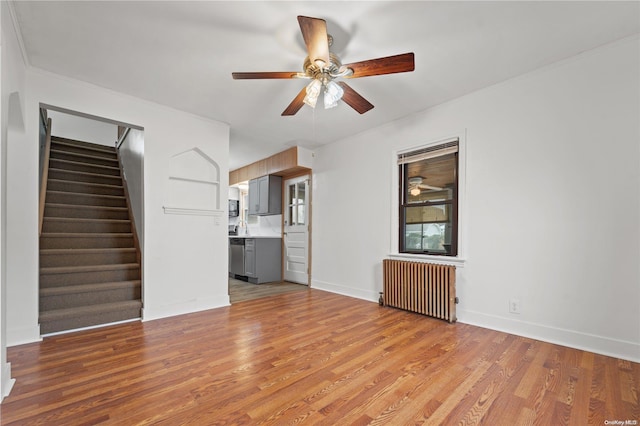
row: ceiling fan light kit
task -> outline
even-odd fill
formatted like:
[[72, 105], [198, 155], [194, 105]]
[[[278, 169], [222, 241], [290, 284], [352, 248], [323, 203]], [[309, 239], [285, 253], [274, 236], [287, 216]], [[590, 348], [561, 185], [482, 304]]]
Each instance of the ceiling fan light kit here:
[[232, 72], [233, 79], [311, 79], [312, 81], [300, 92], [283, 112], [283, 116], [295, 115], [305, 103], [315, 109], [319, 95], [324, 92], [324, 109], [335, 107], [341, 99], [359, 113], [363, 114], [373, 108], [373, 105], [343, 81], [336, 82], [332, 81], [339, 78], [354, 78], [414, 71], [414, 54], [410, 53], [374, 59], [343, 65], [338, 56], [328, 50], [334, 39], [326, 32], [326, 21], [322, 19], [302, 16], [298, 16], [298, 20], [308, 53], [303, 65], [304, 72]]
[[325, 85], [324, 104], [325, 109], [333, 108], [337, 106], [338, 101], [343, 97], [344, 91], [339, 85], [332, 81], [330, 81]]

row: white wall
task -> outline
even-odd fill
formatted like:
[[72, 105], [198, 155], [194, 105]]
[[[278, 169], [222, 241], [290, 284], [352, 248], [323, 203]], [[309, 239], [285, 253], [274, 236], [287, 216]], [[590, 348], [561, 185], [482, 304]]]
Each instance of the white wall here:
[[0, 185], [0, 327], [0, 401], [9, 393], [14, 383], [11, 377], [11, 365], [7, 360], [6, 352], [7, 340], [7, 305], [8, 293], [7, 284], [9, 273], [8, 262], [10, 250], [8, 234], [10, 229], [8, 225], [8, 187], [9, 183], [8, 174], [9, 167], [8, 156], [13, 149], [11, 145], [15, 144], [16, 136], [24, 132], [24, 72], [25, 68], [21, 56], [10, 15], [7, 2], [1, 2], [0, 7], [1, 28], [0, 43], [0, 58], [1, 91], [0, 110], [1, 114]]
[[37, 213], [37, 134], [38, 104], [42, 103], [144, 127], [144, 215], [145, 261], [143, 266], [144, 306], [143, 316], [146, 320], [228, 305], [227, 282], [227, 217], [222, 213], [220, 217], [167, 215], [163, 213], [163, 202], [168, 181], [169, 159], [178, 153], [197, 148], [219, 164], [221, 177], [219, 192], [226, 195], [228, 184], [228, 146], [229, 130], [227, 125], [192, 115], [84, 83], [29, 68], [27, 72], [26, 133], [14, 155], [21, 170], [21, 181], [8, 205], [9, 213], [14, 215], [9, 227], [19, 239], [15, 238], [9, 250], [15, 262], [7, 261], [18, 272], [14, 280], [7, 282], [10, 291], [7, 304], [8, 345], [37, 340], [39, 336], [37, 317], [38, 258]]
[[[397, 199], [397, 171], [393, 161], [394, 152], [457, 134], [466, 141], [466, 201], [463, 239], [466, 262], [457, 275], [459, 321], [634, 360], [640, 361], [640, 147], [640, 41], [635, 37], [584, 54], [316, 150], [313, 183], [313, 286], [374, 301], [382, 287], [381, 260], [397, 248], [398, 212], [393, 199]], [[520, 315], [508, 313], [508, 298], [519, 297], [523, 308]]]
[[82, 141], [113, 147], [118, 137], [117, 132], [118, 126], [107, 122], [86, 118], [70, 114], [49, 110], [48, 117], [52, 119], [52, 135], [60, 137]]
[[143, 204], [144, 198], [143, 190], [144, 164], [144, 134], [143, 130], [131, 129], [120, 147], [119, 152], [128, 191], [138, 239], [142, 249], [144, 244], [142, 232], [144, 228]]

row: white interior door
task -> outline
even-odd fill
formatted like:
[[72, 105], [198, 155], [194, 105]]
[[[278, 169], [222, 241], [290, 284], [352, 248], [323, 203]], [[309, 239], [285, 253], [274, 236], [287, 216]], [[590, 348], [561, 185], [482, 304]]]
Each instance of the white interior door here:
[[284, 247], [285, 251], [284, 280], [298, 283], [308, 285], [309, 278], [308, 269], [308, 251], [309, 241], [308, 237], [309, 199], [309, 175], [291, 179], [285, 181]]

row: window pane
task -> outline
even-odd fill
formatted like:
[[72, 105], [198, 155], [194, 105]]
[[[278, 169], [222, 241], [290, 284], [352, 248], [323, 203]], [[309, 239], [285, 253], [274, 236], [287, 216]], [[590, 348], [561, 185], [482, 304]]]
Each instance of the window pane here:
[[304, 225], [305, 223], [305, 214], [304, 210], [305, 206], [303, 205], [298, 205], [297, 208], [297, 225]]
[[405, 251], [410, 251], [431, 252], [445, 254], [451, 254], [451, 243], [453, 236], [453, 221], [452, 206], [449, 204], [436, 204], [438, 205], [420, 206], [409, 206], [404, 208], [405, 214], [405, 229], [404, 233]]
[[289, 225], [294, 225], [296, 224], [295, 211], [294, 206], [289, 205], [288, 207]]
[[289, 199], [290, 204], [295, 204], [296, 196], [295, 192], [296, 188], [296, 185], [294, 184], [288, 186], [289, 194]]
[[436, 205], [408, 207], [405, 209], [406, 213], [406, 223], [409, 224], [420, 223], [449, 222], [451, 219], [450, 208], [450, 204], [439, 204]]
[[419, 149], [405, 156], [399, 155], [399, 173], [402, 184], [400, 190], [400, 252], [408, 252], [454, 256], [458, 254], [457, 208], [458, 202], [458, 155], [456, 147], [451, 147], [444, 145]]
[[419, 203], [429, 201], [435, 201], [452, 200], [454, 196], [454, 191], [456, 179], [456, 154], [449, 154], [443, 156], [406, 164], [404, 188], [406, 188], [405, 196], [408, 203]]
[[444, 252], [445, 250], [444, 244], [445, 244], [445, 224], [427, 224], [423, 226], [423, 248], [430, 251], [440, 251]]
[[418, 225], [406, 225], [405, 230], [405, 245], [407, 250], [414, 251], [422, 251], [422, 224]]
[[305, 186], [306, 186], [305, 182], [300, 182], [296, 185], [298, 185], [298, 203], [301, 204], [306, 204], [305, 200], [306, 200]]

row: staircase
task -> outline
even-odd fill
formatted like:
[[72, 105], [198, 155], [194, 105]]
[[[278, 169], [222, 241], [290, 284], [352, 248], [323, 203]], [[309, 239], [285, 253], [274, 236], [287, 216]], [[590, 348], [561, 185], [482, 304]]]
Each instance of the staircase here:
[[117, 154], [115, 148], [55, 137], [51, 138], [49, 167], [40, 248], [39, 320], [42, 334], [46, 334], [142, 317], [140, 257], [135, 240]]

